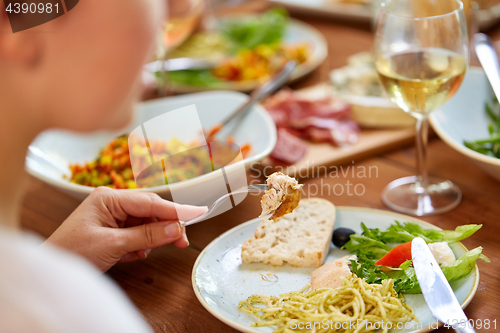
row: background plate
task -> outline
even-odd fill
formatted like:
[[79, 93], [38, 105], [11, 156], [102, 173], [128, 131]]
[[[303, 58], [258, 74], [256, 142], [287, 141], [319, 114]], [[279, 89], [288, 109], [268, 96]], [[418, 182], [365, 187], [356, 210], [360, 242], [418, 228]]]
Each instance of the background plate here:
[[283, 6], [293, 12], [299, 12], [326, 17], [337, 18], [358, 21], [364, 21], [368, 22], [372, 20], [373, 15], [373, 11], [370, 5], [351, 3], [342, 3], [331, 0], [269, 0], [271, 2]]
[[[210, 243], [200, 254], [194, 266], [192, 277], [193, 288], [197, 297], [203, 306], [213, 315], [230, 326], [240, 331], [257, 333], [266, 332], [270, 333], [277, 327], [251, 327], [251, 323], [255, 321], [255, 317], [238, 310], [238, 303], [253, 294], [262, 294], [275, 295], [300, 289], [307, 284], [313, 268], [296, 268], [289, 266], [277, 267], [261, 264], [242, 264], [241, 259], [241, 244], [252, 235], [261, 219], [255, 219], [234, 228], [223, 234]], [[348, 227], [360, 233], [360, 222], [364, 222], [369, 228], [380, 228], [385, 229], [396, 220], [403, 222], [409, 221], [427, 228], [440, 229], [430, 224], [408, 216], [380, 210], [350, 207], [337, 207], [335, 228]], [[436, 321], [431, 314], [422, 295], [405, 295], [408, 304], [413, 306], [422, 328], [420, 329], [415, 322], [409, 323], [414, 327], [396, 332], [426, 332], [432, 330], [427, 327], [432, 323], [436, 326]], [[462, 307], [466, 307], [476, 292], [479, 281], [479, 273], [477, 265], [471, 274], [451, 284], [456, 296]], [[340, 250], [332, 245], [326, 262], [339, 258], [347, 254], [346, 250]], [[450, 245], [457, 258], [466, 252], [466, 248], [460, 243]], [[273, 273], [277, 278], [277, 282], [267, 282], [262, 277], [268, 273]]]
[[[307, 13], [307, 14], [346, 20], [368, 22], [372, 21], [375, 11], [370, 4], [343, 3], [339, 1], [331, 0], [268, 0], [272, 3], [280, 5], [295, 13]], [[500, 22], [500, 3], [490, 7], [476, 11], [476, 21], [481, 30], [488, 30]]]
[[[297, 67], [293, 73], [290, 81], [298, 80], [308, 74], [319, 66], [325, 59], [328, 54], [327, 42], [323, 35], [315, 28], [310, 25], [294, 19], [290, 19], [285, 32], [284, 41], [291, 44], [302, 42], [307, 42], [311, 48], [311, 53], [308, 59]], [[251, 81], [233, 82], [222, 82], [212, 87], [204, 87], [189, 85], [184, 85], [170, 82], [168, 89], [173, 92], [178, 93], [183, 93], [210, 90], [230, 90], [246, 92], [253, 90], [262, 83], [256, 80]]]

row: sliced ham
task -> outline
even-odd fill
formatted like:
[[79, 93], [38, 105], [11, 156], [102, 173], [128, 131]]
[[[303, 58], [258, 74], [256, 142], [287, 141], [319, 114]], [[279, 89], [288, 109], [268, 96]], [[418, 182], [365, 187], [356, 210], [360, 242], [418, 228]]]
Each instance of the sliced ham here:
[[267, 99], [263, 104], [270, 114], [278, 127], [287, 126], [289, 121], [298, 120], [313, 116], [340, 120], [349, 118], [350, 114], [350, 107], [345, 103], [341, 101], [335, 101], [331, 98], [327, 98], [314, 100], [309, 100], [297, 97], [291, 90], [285, 89]]
[[334, 119], [329, 119], [314, 117], [310, 117], [300, 121], [295, 121], [290, 123], [292, 129], [300, 133], [299, 135], [303, 138], [316, 142], [330, 142], [336, 146], [344, 146], [356, 143], [359, 137], [359, 126], [354, 121], [346, 120], [339, 121]]
[[360, 132], [359, 126], [356, 122], [352, 121], [347, 121], [347, 120], [339, 123], [337, 128], [330, 131], [332, 138], [332, 143], [337, 146], [343, 146], [353, 144], [357, 142], [359, 138]]
[[284, 128], [279, 128], [278, 133], [277, 142], [275, 147], [270, 156], [273, 158], [289, 164], [292, 164], [300, 160], [306, 153], [307, 149], [307, 145], [302, 140], [295, 136], [291, 134]]
[[302, 131], [301, 137], [316, 143], [331, 142], [332, 138], [331, 130], [323, 128], [309, 127]]
[[290, 89], [284, 89], [265, 100], [262, 104], [267, 110], [273, 119], [278, 129], [278, 141], [275, 149], [270, 156], [286, 163], [294, 163], [305, 155], [307, 147], [299, 138], [316, 142], [328, 142], [335, 146], [343, 146], [352, 144], [358, 141], [360, 131], [358, 125], [350, 119], [351, 108], [346, 103], [329, 98], [310, 100], [300, 97]]

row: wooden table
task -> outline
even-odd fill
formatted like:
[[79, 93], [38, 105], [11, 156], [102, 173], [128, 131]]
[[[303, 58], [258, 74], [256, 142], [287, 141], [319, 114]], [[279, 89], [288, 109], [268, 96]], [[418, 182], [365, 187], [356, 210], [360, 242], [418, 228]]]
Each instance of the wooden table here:
[[[146, 261], [115, 265], [108, 273], [125, 291], [140, 310], [156, 332], [231, 332], [235, 331], [212, 316], [201, 306], [194, 294], [191, 283], [191, 274], [194, 262], [202, 249], [217, 236], [235, 226], [259, 215], [259, 199], [251, 195], [236, 208], [208, 221], [187, 228], [191, 246], [182, 251], [170, 245], [153, 250]], [[500, 273], [500, 235], [499, 228], [500, 206], [498, 202], [500, 195], [500, 183], [478, 169], [472, 161], [452, 149], [438, 139], [430, 141], [428, 154], [430, 175], [440, 176], [451, 180], [463, 190], [463, 201], [456, 209], [447, 213], [422, 219], [445, 229], [452, 229], [459, 225], [474, 223], [483, 224], [483, 228], [473, 237], [463, 242], [468, 248], [483, 246], [485, 254], [492, 260], [491, 264], [479, 263], [481, 278], [477, 293], [465, 312], [470, 319], [496, 320], [500, 326], [500, 296], [497, 291]], [[362, 184], [366, 192], [360, 196], [318, 194], [337, 205], [354, 206], [388, 209], [380, 201], [381, 191], [391, 180], [414, 174], [415, 152], [412, 146], [406, 148], [354, 162], [354, 166], [377, 167], [378, 175], [372, 174], [372, 178], [330, 178], [326, 176], [305, 181], [305, 192], [316, 188], [349, 181], [353, 184]], [[349, 55], [371, 49], [372, 35], [368, 25], [364, 26], [333, 20], [299, 16], [298, 18], [314, 26], [324, 34], [328, 41], [329, 56], [323, 64], [307, 78], [293, 87], [299, 88], [328, 80], [329, 70], [344, 65]], [[30, 178], [22, 208], [21, 217], [23, 227], [47, 238], [80, 203], [38, 180]], [[249, 8], [255, 10], [263, 9], [262, 3], [252, 3]], [[490, 33], [496, 39], [500, 39], [500, 28]], [[249, 174], [250, 179], [259, 179], [259, 174]]]

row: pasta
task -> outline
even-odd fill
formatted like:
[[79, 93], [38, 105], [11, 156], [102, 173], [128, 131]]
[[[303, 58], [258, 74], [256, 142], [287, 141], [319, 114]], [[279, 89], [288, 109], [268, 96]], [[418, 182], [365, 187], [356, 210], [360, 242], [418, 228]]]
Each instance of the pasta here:
[[[278, 325], [273, 333], [284, 333], [306, 331], [319, 332], [367, 332], [379, 329], [386, 333], [390, 328], [395, 328], [412, 320], [418, 321], [414, 314], [413, 308], [405, 303], [403, 298], [394, 291], [392, 279], [383, 280], [381, 284], [369, 284], [363, 279], [353, 274], [344, 280], [341, 287], [334, 289], [328, 289], [308, 290], [309, 285], [300, 290], [283, 294], [278, 296], [254, 295], [239, 303], [239, 310], [255, 315], [258, 320], [251, 326], [261, 326]], [[255, 305], [263, 304], [264, 307]]]

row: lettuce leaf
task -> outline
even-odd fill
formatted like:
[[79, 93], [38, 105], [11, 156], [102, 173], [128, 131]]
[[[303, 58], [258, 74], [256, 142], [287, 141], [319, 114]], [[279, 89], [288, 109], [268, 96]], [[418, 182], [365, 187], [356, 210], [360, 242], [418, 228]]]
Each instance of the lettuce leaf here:
[[449, 230], [445, 230], [441, 231], [443, 234], [443, 241], [445, 241], [449, 243], [457, 242], [464, 239], [469, 237], [477, 231], [482, 227], [482, 225], [472, 224], [468, 225], [459, 226], [453, 231]]
[[440, 242], [444, 241], [451, 243], [459, 241], [469, 237], [482, 227], [482, 225], [471, 224], [457, 227], [455, 230], [445, 230], [423, 229], [420, 225], [410, 222], [402, 223], [395, 221], [387, 230], [381, 231], [377, 228], [373, 229], [369, 229], [364, 223], [360, 223], [363, 230], [363, 235], [354, 234], [350, 236], [350, 240], [343, 248], [350, 253], [362, 254], [371, 259], [379, 259], [392, 249], [386, 244], [399, 243], [404, 243], [412, 241], [416, 237], [421, 237], [428, 243]]
[[344, 245], [343, 249], [345, 249], [350, 253], [355, 253], [358, 257], [364, 257], [369, 260], [378, 259], [382, 257], [392, 249], [390, 246], [381, 241], [380, 233], [379, 229], [371, 229], [367, 228], [365, 224], [361, 221], [361, 226], [364, 231], [363, 235], [354, 234], [350, 236], [349, 242]]
[[[476, 263], [476, 260], [481, 259], [487, 262], [491, 262], [488, 258], [482, 254], [482, 247], [478, 247], [467, 252], [453, 263], [450, 265], [442, 268], [443, 273], [448, 281], [457, 280], [468, 275], [473, 269]], [[401, 270], [396, 270], [386, 273], [388, 277], [393, 279], [396, 292], [407, 294], [415, 294], [422, 293], [413, 267], [410, 266], [411, 261], [408, 260], [400, 266]]]
[[284, 35], [286, 27], [288, 23], [288, 12], [282, 8], [273, 8], [260, 15], [251, 16], [235, 19], [228, 20], [222, 27], [222, 33], [233, 43], [235, 52], [242, 49], [247, 49], [251, 50], [259, 45], [266, 44], [272, 44], [281, 41]]
[[413, 223], [407, 222], [402, 224], [396, 220], [386, 231], [382, 233], [382, 241], [386, 243], [403, 243], [412, 241], [416, 237], [420, 237], [424, 239], [427, 243], [438, 242], [442, 241], [443, 237], [442, 231], [435, 230], [431, 229], [423, 229], [420, 225]]
[[451, 281], [459, 279], [467, 275], [471, 272], [474, 267], [477, 260], [481, 259], [486, 262], [492, 262], [489, 258], [482, 254], [482, 247], [478, 247], [467, 252], [451, 264], [447, 266], [442, 268], [444, 274], [448, 281]]

